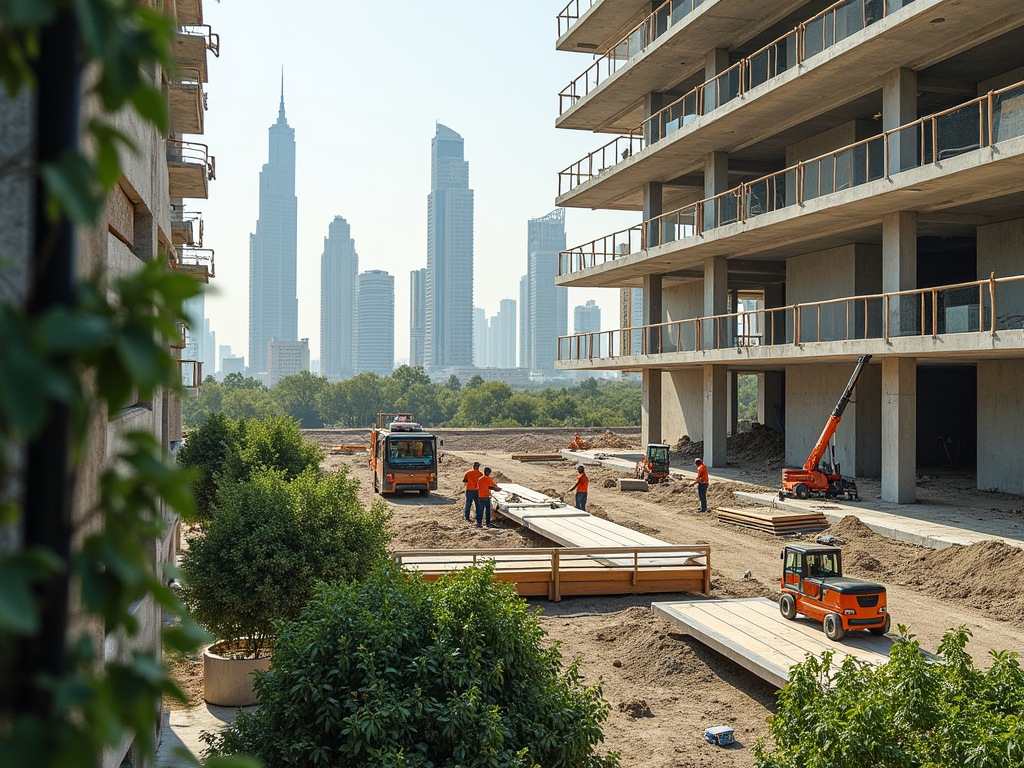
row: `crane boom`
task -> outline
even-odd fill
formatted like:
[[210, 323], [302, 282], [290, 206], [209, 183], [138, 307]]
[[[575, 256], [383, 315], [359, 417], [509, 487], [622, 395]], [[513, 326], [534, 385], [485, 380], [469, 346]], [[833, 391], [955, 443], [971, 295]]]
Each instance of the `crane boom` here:
[[829, 418], [808, 459], [804, 465], [804, 469], [809, 472], [816, 471], [819, 463], [836, 431], [838, 425], [846, 408], [850, 401], [853, 391], [862, 372], [872, 355], [865, 355], [860, 357], [846, 388]]

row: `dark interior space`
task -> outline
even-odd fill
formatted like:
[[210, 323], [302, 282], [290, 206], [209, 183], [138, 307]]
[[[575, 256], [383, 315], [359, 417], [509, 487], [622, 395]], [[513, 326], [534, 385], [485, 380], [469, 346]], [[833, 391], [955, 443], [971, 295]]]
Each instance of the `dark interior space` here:
[[919, 237], [917, 244], [917, 281], [919, 289], [970, 282], [977, 280], [977, 238], [957, 236], [958, 237]]
[[919, 366], [917, 372], [917, 462], [919, 466], [941, 466], [957, 468], [976, 467], [977, 445], [977, 374], [975, 365], [957, 366]]

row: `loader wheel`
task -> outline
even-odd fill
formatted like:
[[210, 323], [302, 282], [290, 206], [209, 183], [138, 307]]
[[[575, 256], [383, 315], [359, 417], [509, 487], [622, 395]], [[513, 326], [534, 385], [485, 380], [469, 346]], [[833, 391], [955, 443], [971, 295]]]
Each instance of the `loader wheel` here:
[[828, 613], [824, 618], [823, 626], [825, 635], [831, 640], [836, 641], [842, 640], [845, 635], [841, 617], [835, 613]]
[[797, 483], [794, 487], [794, 492], [797, 498], [804, 500], [810, 497], [810, 487], [803, 483]]
[[889, 631], [890, 627], [890, 618], [888, 614], [886, 614], [885, 622], [882, 627], [870, 627], [869, 630], [870, 633], [875, 636], [880, 636], [884, 635]]
[[795, 599], [790, 593], [783, 593], [780, 599], [779, 604], [781, 615], [788, 620], [794, 620], [797, 614], [797, 608]]

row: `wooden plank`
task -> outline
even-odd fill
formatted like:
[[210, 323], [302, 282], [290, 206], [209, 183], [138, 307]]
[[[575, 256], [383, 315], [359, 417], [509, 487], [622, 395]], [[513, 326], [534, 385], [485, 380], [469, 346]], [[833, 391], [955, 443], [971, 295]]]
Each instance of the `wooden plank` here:
[[882, 663], [887, 659], [891, 641], [863, 633], [863, 637], [852, 636], [839, 643], [827, 640], [818, 623], [808, 620], [788, 621], [781, 616], [776, 603], [765, 598], [745, 598], [736, 600], [685, 601], [653, 604], [652, 609], [657, 615], [776, 686], [782, 687], [788, 680], [790, 666], [804, 660], [808, 653], [818, 655], [828, 648], [836, 650], [839, 663], [844, 653], [871, 663]]
[[744, 509], [721, 507], [716, 510], [718, 520], [734, 525], [778, 535], [822, 530], [830, 525], [822, 513], [800, 514], [787, 514], [771, 508], [756, 508]]

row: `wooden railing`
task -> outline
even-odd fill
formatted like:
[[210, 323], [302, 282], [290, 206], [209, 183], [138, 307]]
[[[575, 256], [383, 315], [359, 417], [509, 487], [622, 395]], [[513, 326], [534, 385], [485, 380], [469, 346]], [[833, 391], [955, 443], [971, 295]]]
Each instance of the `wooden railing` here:
[[[708, 545], [668, 545], [651, 547], [539, 548], [510, 548], [435, 550], [405, 550], [392, 552], [391, 559], [430, 580], [459, 569], [495, 563], [495, 579], [516, 582], [522, 595], [546, 596], [552, 600], [560, 600], [563, 595], [674, 591], [681, 589], [710, 594], [711, 551]], [[595, 582], [601, 583], [596, 592]]]
[[743, 222], [763, 214], [802, 204], [806, 201], [889, 177], [894, 174], [932, 164], [1024, 134], [1024, 81], [1011, 86], [811, 159], [738, 186], [728, 191], [647, 220], [643, 223], [562, 252], [559, 261], [559, 275], [565, 275], [605, 263], [642, 250], [691, 237], [724, 225]]
[[584, 13], [592, 6], [596, 0], [572, 0], [557, 14], [558, 32], [559, 38], [567, 32], [580, 17]]
[[957, 333], [984, 333], [994, 337], [999, 331], [1024, 329], [1024, 304], [1019, 297], [1024, 285], [1024, 275], [997, 278], [993, 272], [987, 280], [895, 292], [853, 296], [786, 306], [688, 319], [600, 332], [559, 337], [558, 360], [608, 359], [625, 356], [707, 351], [755, 346], [799, 345], [814, 342], [859, 341], [878, 339], [887, 343], [893, 338], [920, 336], [937, 337]]

